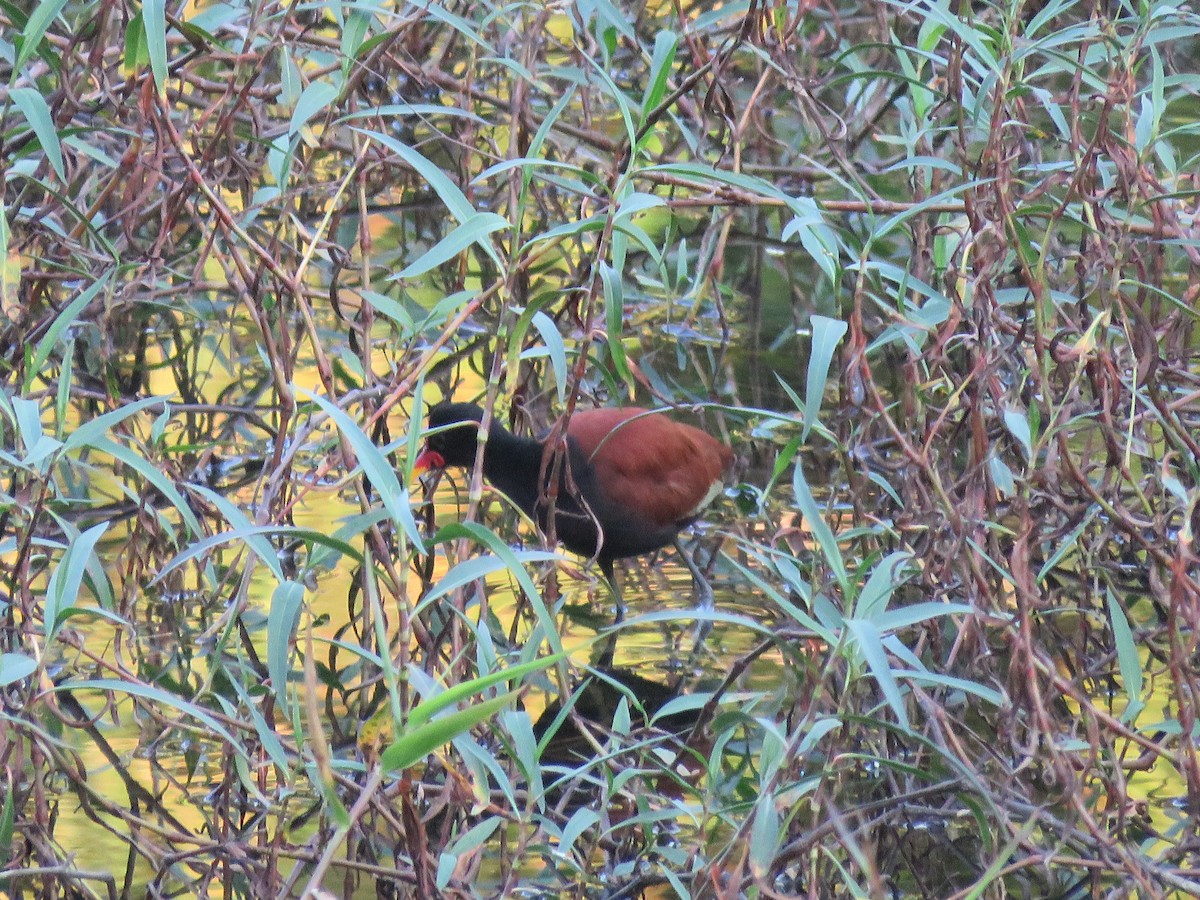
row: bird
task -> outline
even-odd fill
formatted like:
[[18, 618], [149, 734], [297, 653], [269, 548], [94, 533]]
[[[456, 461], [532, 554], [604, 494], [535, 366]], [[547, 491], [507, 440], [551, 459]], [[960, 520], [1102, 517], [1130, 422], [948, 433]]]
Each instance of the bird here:
[[[613, 565], [615, 560], [644, 555], [673, 543], [711, 604], [711, 588], [676, 539], [680, 531], [694, 522], [722, 490], [734, 458], [730, 447], [701, 429], [675, 421], [660, 411], [632, 407], [577, 410], [569, 419], [557, 493], [554, 502], [554, 536], [567, 550], [597, 562], [613, 591], [619, 622], [625, 612]], [[554, 469], [554, 449], [546, 434], [538, 438], [514, 434], [492, 419], [483, 448], [483, 476], [547, 532], [549, 502], [546, 496]], [[477, 404], [447, 401], [434, 406], [429, 412], [427, 441], [414, 463], [414, 471], [473, 467], [479, 446], [479, 427], [485, 412]]]

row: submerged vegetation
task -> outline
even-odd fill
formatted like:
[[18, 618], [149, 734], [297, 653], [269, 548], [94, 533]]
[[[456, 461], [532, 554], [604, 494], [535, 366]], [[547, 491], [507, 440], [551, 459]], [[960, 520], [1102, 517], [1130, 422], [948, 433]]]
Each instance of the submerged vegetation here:
[[[38, 2], [1, 4], [0, 423], [0, 892], [37, 897], [231, 896], [1140, 897], [1200, 895], [1196, 508], [1200, 490], [1200, 369], [1195, 328], [1200, 287], [1200, 16], [1185, 2], [847, 3], [614, 4]], [[705, 607], [671, 554], [628, 564], [623, 623], [595, 569], [542, 544], [510, 506], [459, 477], [434, 488], [411, 477], [430, 403], [470, 399], [525, 434], [593, 405], [670, 407], [734, 448], [736, 477], [693, 548], [716, 593]]]

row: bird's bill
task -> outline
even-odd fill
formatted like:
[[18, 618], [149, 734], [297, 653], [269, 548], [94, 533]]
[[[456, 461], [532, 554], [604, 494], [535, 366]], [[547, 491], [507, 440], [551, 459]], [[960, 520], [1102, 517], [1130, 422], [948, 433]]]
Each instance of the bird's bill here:
[[429, 470], [439, 470], [445, 467], [445, 461], [441, 454], [433, 450], [426, 448], [418, 456], [413, 464], [413, 468], [414, 474], [419, 474]]

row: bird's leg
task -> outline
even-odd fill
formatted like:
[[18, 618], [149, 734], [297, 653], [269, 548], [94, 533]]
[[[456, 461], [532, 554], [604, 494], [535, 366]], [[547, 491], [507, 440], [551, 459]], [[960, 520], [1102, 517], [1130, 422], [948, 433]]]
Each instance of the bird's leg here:
[[604, 560], [599, 562], [600, 569], [609, 583], [611, 588], [616, 608], [614, 621], [614, 625], [620, 625], [623, 621], [625, 613], [625, 606], [621, 595], [619, 583], [616, 578], [612, 560]]
[[625, 610], [618, 583], [616, 578], [612, 561], [608, 560], [599, 562], [601, 570], [609, 584], [616, 604], [616, 609], [613, 629], [600, 646], [593, 666], [599, 669], [612, 669], [614, 660], [617, 639], [619, 632], [617, 628], [623, 620]]
[[[677, 551], [692, 575], [697, 595], [696, 611], [707, 613], [715, 610], [715, 599], [711, 585], [694, 561], [690, 553], [684, 549], [680, 540], [676, 538], [674, 544]], [[694, 661], [698, 654], [713, 626], [712, 618], [708, 616], [697, 619], [691, 656]]]
[[684, 548], [681, 541], [676, 537], [674, 544], [676, 550], [691, 574], [696, 588], [697, 596], [697, 608], [708, 612], [715, 608], [715, 602], [714, 593], [710, 583], [705, 575], [696, 564], [690, 553]]
[[614, 629], [598, 646], [592, 667], [601, 670], [610, 670], [614, 667], [614, 662], [618, 631]]

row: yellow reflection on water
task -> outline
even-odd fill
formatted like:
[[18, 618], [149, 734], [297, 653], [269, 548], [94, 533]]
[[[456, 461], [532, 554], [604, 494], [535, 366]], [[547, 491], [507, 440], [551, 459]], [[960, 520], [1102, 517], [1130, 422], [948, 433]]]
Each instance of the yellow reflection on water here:
[[[93, 654], [108, 663], [129, 665], [128, 642], [138, 640], [138, 661], [183, 674], [188, 689], [208, 685], [229, 659], [214, 660], [214, 641], [223, 635], [223, 617], [239, 599], [241, 566], [255, 565], [244, 591], [246, 633], [259, 660], [267, 660], [267, 619], [278, 583], [268, 567], [253, 559], [242, 541], [233, 541], [214, 550], [221, 565], [231, 565], [233, 575], [220, 583], [221, 597], [214, 597], [194, 563], [181, 566], [157, 588], [162, 596], [126, 598], [132, 630], [105, 620], [72, 619]], [[171, 725], [135, 713], [133, 702], [119, 693], [115, 711], [101, 708], [99, 694], [79, 692], [78, 700], [97, 718], [94, 732], [71, 728], [64, 736], [81, 758], [91, 788], [118, 808], [130, 808], [129, 783], [139, 783], [162, 803], [162, 812], [207, 845], [211, 837], [213, 791], [220, 789], [230, 765], [218, 745], [198, 740], [185, 752], [186, 731], [173, 732], [165, 743], [162, 732]], [[696, 627], [687, 614], [696, 600], [691, 575], [670, 551], [652, 559], [638, 559], [618, 568], [630, 620], [619, 632], [612, 663], [660, 682], [718, 680], [722, 659], [747, 651], [752, 641], [748, 631], [718, 624], [705, 641], [710, 651], [696, 651]], [[544, 585], [553, 570], [558, 584], [562, 644], [578, 668], [596, 659], [597, 646], [613, 618], [612, 597], [597, 568], [573, 560], [530, 567]], [[313, 635], [320, 642], [348, 639], [344, 626], [352, 611], [348, 604], [356, 596], [352, 561], [343, 558], [334, 568], [317, 572], [305, 593], [301, 628], [314, 621]], [[130, 844], [90, 820], [67, 794], [55, 832], [81, 869], [122, 872]], [[337, 483], [316, 486], [306, 483], [303, 461], [296, 467], [300, 499], [291, 519], [298, 528], [331, 535], [343, 520], [360, 512], [356, 496]], [[227, 365], [253, 342], [240, 324], [233, 324], [225, 333], [198, 348], [200, 370], [208, 372], [204, 388], [214, 398], [232, 388], [239, 376]], [[484, 588], [490, 612], [519, 643], [529, 636], [528, 612], [513, 626], [524, 604], [511, 573], [502, 571], [487, 577]], [[99, 553], [109, 567], [129, 553], [132, 532], [127, 519], [114, 525]], [[458, 521], [460, 493], [445, 478], [436, 499], [438, 525]], [[174, 378], [155, 347], [148, 372], [150, 393], [168, 394], [174, 390]], [[521, 697], [525, 710], [535, 721], [554, 696], [531, 690]], [[253, 523], [257, 498], [252, 484], [230, 498]], [[483, 522], [496, 526], [510, 511], [495, 497], [481, 512]], [[679, 610], [680, 619], [669, 622], [636, 622], [638, 614], [662, 609]], [[446, 547], [435, 547], [434, 584], [444, 577], [451, 563]], [[402, 568], [411, 602], [418, 603], [420, 586], [414, 574]], [[314, 369], [299, 373], [297, 383], [320, 393]], [[265, 818], [264, 834], [273, 834], [282, 826], [274, 809]], [[231, 638], [222, 651], [235, 657], [241, 656], [240, 636]], [[152, 869], [139, 859], [134, 881], [144, 884]], [[289, 738], [288, 721], [277, 710], [276, 727], [281, 738]], [[391, 434], [404, 434], [409, 424], [397, 411]], [[526, 522], [521, 531], [526, 547], [540, 546]], [[128, 834], [128, 825], [107, 819], [116, 832]], [[118, 759], [115, 765], [100, 747], [101, 739]], [[294, 788], [308, 791], [307, 781], [298, 774]], [[393, 635], [396, 610], [385, 609]], [[340, 896], [340, 874], [328, 880]], [[407, 485], [414, 498], [420, 495], [420, 484]], [[316, 656], [321, 660], [327, 643], [317, 643]], [[718, 590], [718, 607], [732, 601]], [[466, 611], [478, 620], [477, 602]], [[145, 682], [154, 685], [156, 676], [147, 672]], [[158, 814], [141, 811], [150, 823]], [[374, 895], [367, 884], [362, 895]]]

